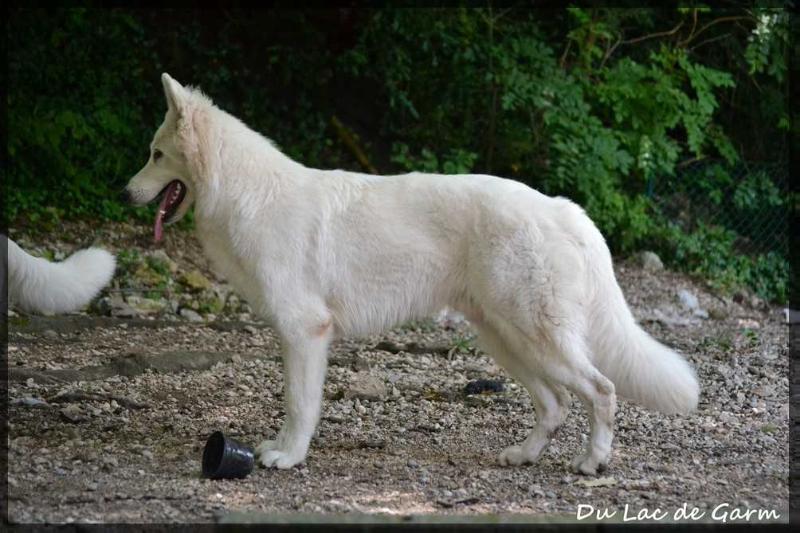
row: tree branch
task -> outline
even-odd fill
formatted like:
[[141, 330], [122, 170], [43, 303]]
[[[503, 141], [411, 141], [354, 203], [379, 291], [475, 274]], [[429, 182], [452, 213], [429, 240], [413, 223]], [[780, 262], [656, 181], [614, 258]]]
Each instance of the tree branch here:
[[620, 44], [632, 44], [653, 38], [667, 36], [675, 34], [683, 25], [685, 21], [682, 21], [672, 29], [667, 31], [649, 34], [632, 39], [624, 41]]
[[335, 130], [338, 136], [345, 146], [349, 149], [356, 159], [366, 171], [372, 174], [378, 174], [377, 170], [370, 162], [363, 149], [358, 144], [356, 140], [349, 130], [344, 126], [338, 118], [335, 115], [331, 117], [331, 123]]
[[601, 63], [600, 68], [603, 67], [611, 56], [620, 45], [627, 44], [632, 44], [653, 38], [667, 36], [675, 34], [680, 29], [684, 23], [682, 20], [680, 23], [670, 30], [666, 31], [653, 33], [627, 40], [622, 40], [622, 37], [611, 47], [607, 51]]
[[731, 16], [727, 17], [721, 17], [712, 21], [705, 25], [699, 30], [695, 33], [690, 34], [686, 39], [678, 43], [678, 46], [686, 46], [691, 40], [696, 38], [702, 33], [709, 28], [714, 25], [723, 22], [729, 22], [741, 20], [752, 20], [752, 18], [747, 16]]
[[697, 19], [698, 9], [696, 8], [694, 9], [693, 10], [693, 23], [689, 36], [686, 40], [686, 42], [689, 42], [692, 38], [694, 34], [695, 30], [697, 26]]
[[729, 33], [724, 34], [716, 36], [702, 41], [689, 49], [690, 52], [695, 50], [701, 46], [707, 44], [727, 38], [733, 36]]
[[603, 68], [610, 57], [614, 52], [617, 48], [623, 41], [622, 36], [620, 36], [616, 43], [612, 46], [608, 48], [600, 65], [599, 70]]
[[571, 38], [568, 42], [562, 55], [559, 62], [560, 69], [564, 69], [566, 58], [570, 50], [572, 42]]

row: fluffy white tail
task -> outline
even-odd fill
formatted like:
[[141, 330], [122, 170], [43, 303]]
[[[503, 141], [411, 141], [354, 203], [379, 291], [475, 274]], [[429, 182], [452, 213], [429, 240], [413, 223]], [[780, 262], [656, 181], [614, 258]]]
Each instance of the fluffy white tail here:
[[44, 259], [31, 256], [23, 250], [11, 239], [7, 239], [8, 247], [8, 293], [10, 301], [28, 312], [47, 314], [63, 313], [78, 310], [89, 302], [112, 278], [115, 268], [115, 257], [107, 251], [97, 248], [90, 248], [78, 251], [62, 262], [52, 263]]
[[594, 362], [598, 369], [615, 384], [616, 391], [619, 395], [633, 400], [648, 408], [669, 414], [689, 412], [697, 407], [699, 393], [699, 384], [694, 371], [686, 360], [677, 353], [654, 339], [637, 325], [611, 270], [611, 280], [603, 279], [601, 284], [603, 288], [595, 301], [595, 307], [590, 342], [595, 358]]

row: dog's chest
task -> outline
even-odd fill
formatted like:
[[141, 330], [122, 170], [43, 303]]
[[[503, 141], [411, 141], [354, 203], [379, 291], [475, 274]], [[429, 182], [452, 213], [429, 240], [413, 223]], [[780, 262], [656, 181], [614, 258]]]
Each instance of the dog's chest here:
[[205, 225], [197, 224], [197, 234], [205, 253], [216, 272], [232, 284], [237, 291], [249, 301], [254, 304], [259, 301], [260, 297], [256, 282], [246, 269], [243, 261], [237, 255], [230, 238], [218, 230], [210, 228]]

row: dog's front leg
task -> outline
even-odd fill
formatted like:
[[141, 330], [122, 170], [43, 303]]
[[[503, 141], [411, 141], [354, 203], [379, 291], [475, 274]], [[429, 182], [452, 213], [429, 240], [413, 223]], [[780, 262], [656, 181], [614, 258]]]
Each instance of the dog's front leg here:
[[312, 436], [319, 419], [324, 381], [327, 363], [327, 350], [332, 337], [332, 327], [330, 317], [310, 323], [304, 321], [299, 325], [286, 326], [279, 328], [282, 337], [285, 407], [286, 419], [275, 441], [263, 441], [256, 450], [262, 464], [268, 467], [289, 468], [303, 461], [307, 453]]

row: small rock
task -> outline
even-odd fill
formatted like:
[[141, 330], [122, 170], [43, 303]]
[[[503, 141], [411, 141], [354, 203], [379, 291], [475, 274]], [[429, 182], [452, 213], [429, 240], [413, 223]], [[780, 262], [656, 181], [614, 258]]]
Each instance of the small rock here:
[[729, 317], [729, 313], [726, 309], [718, 307], [714, 307], [709, 310], [708, 313], [711, 318], [715, 320], [724, 320]]
[[12, 401], [12, 405], [23, 405], [29, 407], [45, 407], [49, 405], [47, 402], [41, 399], [32, 397], [22, 397], [24, 398], [19, 398]]
[[613, 486], [617, 484], [616, 478], [611, 477], [603, 477], [594, 479], [586, 480], [579, 480], [576, 484], [588, 488]]
[[737, 322], [737, 327], [745, 329], [760, 329], [761, 326], [759, 322], [753, 319], [749, 319], [745, 318], [746, 319], [739, 319]]
[[358, 372], [363, 371], [369, 371], [370, 367], [369, 361], [365, 358], [360, 356], [356, 356], [353, 365], [354, 370]]
[[252, 335], [257, 335], [259, 330], [255, 327], [251, 325], [247, 325], [242, 329]]
[[186, 273], [180, 278], [181, 283], [194, 290], [199, 291], [210, 289], [212, 285], [211, 281], [207, 278], [198, 270], [193, 270]]
[[138, 312], [131, 306], [124, 301], [117, 295], [110, 297], [104, 297], [99, 300], [97, 305], [98, 311], [104, 315], [120, 318], [133, 318], [138, 316]]
[[60, 338], [59, 337], [58, 333], [51, 329], [48, 329], [43, 331], [42, 336], [47, 339], [50, 340], [57, 340]]
[[156, 286], [164, 281], [163, 275], [155, 271], [147, 263], [141, 263], [133, 274], [133, 276], [137, 281], [139, 286]]
[[765, 301], [757, 296], [753, 296], [750, 301], [750, 304], [753, 309], [760, 310], [764, 310], [769, 308]]
[[413, 459], [409, 459], [407, 463], [407, 466], [411, 468], [419, 468], [420, 464], [415, 460]]
[[681, 289], [677, 294], [677, 298], [684, 309], [688, 311], [693, 311], [699, 308], [699, 303], [697, 298], [694, 294], [689, 291], [685, 289]]
[[192, 322], [202, 322], [203, 320], [201, 315], [195, 311], [189, 308], [184, 307], [180, 310], [179, 315], [184, 318]]
[[80, 407], [74, 404], [71, 404], [66, 407], [61, 409], [60, 414], [69, 421], [74, 422], [79, 422], [83, 421], [88, 420], [88, 416], [80, 409]]
[[658, 308], [653, 310], [651, 319], [659, 322], [665, 326], [672, 328], [673, 327], [680, 327], [687, 326], [692, 324], [692, 320], [688, 318], [679, 316], [673, 312], [665, 312]]
[[[362, 449], [371, 449], [369, 448], [378, 449], [382, 449], [386, 447], [386, 441], [382, 440], [370, 440], [366, 441], [363, 441], [358, 444], [358, 447]], [[378, 466], [378, 462], [376, 461], [375, 465]], [[383, 466], [381, 463], [381, 469]]]
[[544, 497], [547, 495], [546, 494], [543, 490], [540, 485], [536, 484], [535, 484], [528, 487], [528, 491], [532, 496], [537, 497]]
[[110, 315], [111, 307], [111, 303], [112, 299], [109, 297], [102, 297], [93, 301], [91, 306], [92, 310], [96, 312], [101, 315], [106, 316]]
[[163, 263], [167, 267], [170, 272], [174, 274], [178, 269], [178, 264], [169, 257], [167, 253], [163, 250], [160, 249], [147, 253], [147, 256], [152, 258], [159, 262]]
[[635, 255], [635, 262], [647, 271], [658, 271], [663, 270], [664, 266], [659, 256], [655, 253], [651, 251], [643, 251]]
[[127, 301], [127, 304], [134, 309], [135, 309], [138, 314], [145, 315], [155, 314], [161, 312], [168, 306], [168, 302], [163, 299], [157, 300], [135, 296], [130, 296]]
[[386, 388], [382, 380], [377, 377], [361, 373], [356, 376], [355, 380], [344, 394], [344, 399], [381, 400], [387, 393]]

